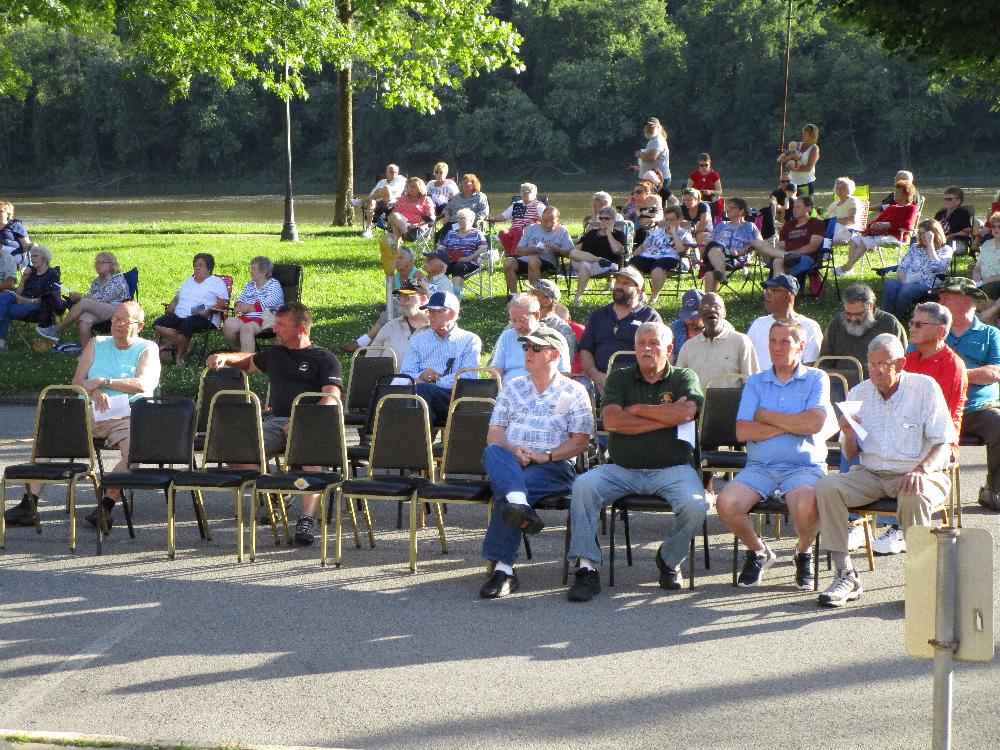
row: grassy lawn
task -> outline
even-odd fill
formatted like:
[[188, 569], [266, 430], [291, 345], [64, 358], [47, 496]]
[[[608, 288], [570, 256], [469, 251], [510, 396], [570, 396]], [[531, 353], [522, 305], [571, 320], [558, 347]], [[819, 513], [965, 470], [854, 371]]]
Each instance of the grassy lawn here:
[[[34, 240], [48, 245], [53, 253], [53, 264], [61, 268], [63, 283], [76, 290], [86, 291], [93, 276], [93, 258], [98, 251], [115, 252], [124, 271], [136, 265], [140, 269], [139, 298], [150, 322], [160, 314], [190, 270], [194, 253], [211, 252], [216, 259], [216, 272], [232, 275], [236, 292], [248, 279], [248, 260], [257, 255], [266, 255], [276, 262], [293, 262], [303, 265], [305, 278], [303, 300], [315, 314], [314, 342], [332, 348], [363, 333], [377, 317], [376, 305], [384, 296], [384, 277], [379, 266], [377, 242], [359, 238], [357, 232], [309, 224], [299, 227], [301, 243], [280, 243], [272, 224], [171, 222], [161, 223], [35, 225], [31, 227]], [[57, 353], [35, 353], [13, 338], [11, 354], [0, 359], [0, 396], [36, 394], [45, 385], [70, 381], [77, 359]], [[504, 281], [499, 269], [494, 276], [494, 297], [485, 300], [465, 299], [461, 325], [478, 333], [484, 342], [484, 360], [506, 323]], [[195, 395], [198, 370], [165, 365], [161, 382], [164, 395]], [[730, 322], [743, 331], [763, 310], [759, 292], [736, 299], [726, 291]], [[824, 326], [840, 308], [831, 286], [819, 299], [803, 299], [798, 309]], [[668, 281], [657, 308], [667, 323], [676, 317], [679, 300], [669, 293], [673, 282]], [[587, 294], [586, 304], [572, 311], [574, 319], [585, 322], [590, 310], [609, 301], [608, 293]], [[867, 281], [880, 294], [881, 281], [866, 270], [851, 280]], [[220, 332], [212, 335], [212, 346], [225, 346]], [[568, 225], [575, 237], [581, 227]], [[602, 288], [599, 280], [591, 283], [594, 290]], [[347, 373], [348, 357], [341, 355]], [[254, 387], [263, 391], [262, 379]], [[152, 337], [149, 326], [142, 334]], [[67, 331], [67, 341], [75, 332]]]

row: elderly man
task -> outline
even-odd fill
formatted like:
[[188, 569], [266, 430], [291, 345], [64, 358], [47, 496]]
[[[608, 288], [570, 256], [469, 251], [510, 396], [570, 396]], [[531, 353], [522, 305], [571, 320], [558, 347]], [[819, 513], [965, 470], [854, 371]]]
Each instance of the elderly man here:
[[851, 420], [841, 414], [842, 446], [848, 460], [860, 456], [860, 463], [847, 472], [830, 475], [820, 482], [816, 491], [823, 544], [831, 553], [836, 572], [833, 584], [819, 596], [819, 605], [837, 607], [859, 598], [864, 590], [848, 554], [849, 509], [866, 505], [884, 496], [898, 499], [897, 519], [903, 532], [913, 524], [930, 525], [931, 509], [945, 501], [950, 485], [945, 472], [952, 442], [958, 437], [940, 389], [931, 377], [904, 371], [904, 349], [899, 339], [887, 333], [874, 338], [869, 346], [868, 361], [871, 378], [850, 389], [848, 400], [862, 402], [855, 418], [865, 432], [861, 438]]
[[608, 364], [612, 355], [619, 350], [631, 350], [634, 346], [635, 332], [641, 324], [648, 322], [662, 322], [660, 315], [653, 309], [643, 303], [643, 276], [633, 267], [627, 267], [616, 272], [612, 296], [614, 302], [594, 310], [589, 316], [583, 337], [579, 346], [582, 373], [590, 377], [599, 393], [603, 394]]
[[768, 347], [772, 366], [750, 377], [745, 385], [736, 419], [736, 437], [747, 444], [747, 465], [721, 492], [716, 503], [720, 520], [747, 546], [746, 559], [738, 581], [739, 587], [752, 587], [760, 583], [764, 572], [776, 561], [776, 555], [757, 535], [748, 514], [756, 502], [779, 493], [786, 504], [798, 538], [795, 550], [796, 586], [803, 590], [811, 589], [814, 583], [812, 547], [818, 528], [815, 486], [826, 474], [827, 446], [820, 433], [830, 416], [829, 378], [823, 371], [803, 366], [802, 359], [806, 344], [806, 334], [800, 322], [780, 319], [771, 324]]
[[[792, 208], [792, 220], [783, 222], [777, 243], [774, 247], [767, 243], [760, 243], [754, 246], [761, 258], [775, 273], [786, 273], [796, 277], [807, 273], [817, 267], [821, 246], [826, 233], [826, 225], [821, 219], [811, 217], [813, 206], [812, 196], [804, 195], [794, 201]], [[781, 261], [776, 266], [773, 261]]]
[[496, 502], [483, 544], [483, 556], [493, 567], [490, 577], [480, 590], [480, 596], [489, 599], [499, 598], [517, 590], [519, 582], [513, 568], [522, 533], [538, 533], [545, 525], [531, 506], [546, 496], [568, 492], [576, 475], [572, 460], [586, 448], [594, 427], [592, 408], [586, 390], [577, 382], [558, 372], [562, 335], [553, 329], [542, 327], [519, 338], [523, 346], [528, 376], [508, 381], [500, 393], [492, 416], [482, 463], [489, 477]]
[[[900, 339], [906, 347], [907, 336], [903, 327], [893, 315], [877, 308], [875, 294], [868, 286], [858, 283], [847, 286], [843, 291], [841, 297], [843, 309], [831, 321], [823, 335], [820, 356], [851, 356], [861, 363], [864, 370], [864, 377], [868, 378], [867, 365], [867, 349], [872, 339], [883, 333], [889, 333]], [[843, 369], [835, 363], [824, 364], [824, 369]]]
[[703, 391], [709, 381], [716, 386], [731, 387], [737, 385], [742, 377], [752, 375], [760, 370], [755, 350], [749, 338], [735, 329], [726, 319], [726, 307], [723, 298], [715, 293], [706, 293], [701, 300], [699, 311], [704, 327], [700, 333], [687, 341], [677, 358], [677, 366], [693, 370], [697, 374]]
[[416, 273], [412, 281], [425, 296], [430, 296], [438, 292], [444, 292], [455, 294], [455, 287], [446, 272], [448, 266], [451, 261], [446, 251], [442, 249], [438, 249], [425, 254], [425, 258], [421, 272]]
[[559, 223], [560, 213], [558, 208], [549, 205], [543, 212], [539, 222], [531, 224], [524, 230], [514, 251], [514, 256], [504, 256], [503, 267], [508, 294], [514, 294], [517, 289], [517, 276], [526, 274], [531, 286], [539, 279], [542, 273], [554, 273], [557, 269], [557, 256], [568, 256], [574, 245], [567, 229]]
[[772, 365], [769, 350], [769, 339], [771, 327], [776, 320], [793, 320], [799, 323], [805, 332], [805, 346], [802, 358], [802, 364], [812, 366], [818, 358], [823, 338], [822, 330], [816, 321], [797, 313], [794, 309], [795, 298], [799, 291], [799, 285], [794, 277], [784, 274], [778, 274], [763, 282], [764, 307], [770, 314], [757, 318], [748, 329], [747, 334], [754, 346], [761, 369], [766, 371]]
[[952, 313], [952, 323], [946, 342], [962, 359], [966, 366], [969, 386], [962, 427], [962, 435], [977, 438], [986, 444], [987, 462], [987, 484], [980, 489], [979, 504], [988, 509], [1000, 512], [1000, 405], [1000, 331], [993, 326], [984, 324], [976, 316], [975, 303], [987, 297], [969, 278], [951, 277], [935, 290], [939, 295], [941, 303]]
[[[156, 343], [138, 336], [144, 325], [144, 313], [139, 304], [131, 301], [118, 305], [111, 319], [111, 336], [97, 336], [89, 342], [79, 359], [72, 383], [85, 389], [90, 395], [93, 407], [93, 436], [104, 440], [105, 447], [118, 449], [121, 456], [111, 472], [126, 471], [130, 442], [130, 416], [106, 417], [111, 412], [121, 414], [122, 402], [133, 402], [139, 398], [152, 396], [159, 383], [160, 365]], [[33, 508], [36, 504], [43, 485], [28, 484], [21, 503], [5, 512], [4, 521], [11, 525], [34, 525]], [[120, 490], [105, 488], [103, 501], [108, 527], [112, 524], [111, 511], [121, 494]], [[99, 508], [85, 518], [90, 524], [96, 526], [99, 518]]]
[[[427, 295], [410, 283], [406, 282], [393, 293], [397, 298], [401, 312], [400, 316], [389, 321], [383, 325], [370, 344], [372, 348], [384, 347], [392, 350], [396, 358], [397, 365], [402, 363], [409, 348], [411, 338], [416, 334], [428, 329], [429, 319], [427, 311], [421, 308], [429, 301]], [[368, 352], [367, 356], [379, 356], [380, 352]]]
[[365, 238], [371, 238], [373, 222], [378, 213], [388, 213], [392, 206], [403, 193], [406, 187], [406, 177], [400, 175], [399, 167], [393, 163], [386, 166], [385, 178], [379, 180], [367, 196], [350, 200], [352, 206], [362, 208], [363, 222], [363, 231], [361, 236]]
[[[410, 340], [410, 346], [400, 368], [400, 372], [413, 378], [416, 383], [417, 394], [425, 400], [435, 421], [442, 422], [446, 420], [451, 398], [451, 391], [458, 371], [467, 368], [478, 368], [481, 349], [481, 339], [475, 334], [457, 327], [460, 305], [456, 295], [446, 292], [435, 292], [421, 309], [428, 311], [430, 330], [417, 334]], [[463, 377], [473, 377], [472, 373], [466, 373]]]
[[533, 283], [529, 291], [538, 299], [540, 308], [540, 320], [541, 324], [559, 331], [565, 337], [569, 358], [573, 360], [577, 347], [577, 338], [574, 329], [557, 313], [557, 308], [565, 308], [565, 305], [558, 305], [561, 296], [558, 284], [548, 279], [537, 279]]
[[[267, 458], [284, 452], [293, 401], [298, 395], [308, 392], [322, 392], [330, 395], [320, 403], [330, 403], [340, 399], [343, 388], [342, 370], [339, 360], [327, 349], [314, 345], [311, 340], [312, 316], [307, 307], [299, 302], [285, 303], [277, 310], [273, 329], [276, 344], [257, 353], [230, 352], [211, 354], [206, 361], [206, 367], [215, 370], [228, 366], [248, 372], [266, 374], [270, 380], [271, 412], [263, 418], [264, 447]], [[302, 514], [295, 523], [294, 542], [301, 545], [311, 545], [315, 539], [316, 511], [321, 494], [304, 494], [302, 498]], [[244, 465], [232, 465], [232, 468], [258, 468]], [[318, 470], [322, 467], [307, 467], [306, 470]]]
[[[508, 313], [511, 325], [501, 333], [498, 339], [489, 365], [500, 373], [504, 382], [516, 377], [528, 375], [526, 368], [526, 354], [519, 340], [540, 328], [538, 299], [533, 294], [516, 294], [508, 304]], [[558, 371], [569, 374], [571, 361], [565, 346], [559, 346]]]
[[690, 540], [703, 523], [709, 507], [699, 474], [692, 465], [695, 439], [694, 421], [704, 400], [694, 372], [670, 365], [671, 330], [661, 322], [647, 322], [637, 328], [634, 345], [637, 361], [632, 367], [617, 369], [609, 375], [602, 403], [602, 418], [609, 433], [608, 446], [612, 463], [603, 464], [581, 475], [574, 484], [570, 513], [571, 527], [570, 562], [576, 561], [575, 581], [568, 593], [570, 601], [587, 602], [600, 591], [601, 548], [597, 542], [601, 508], [630, 493], [658, 495], [670, 504], [677, 517], [656, 554], [660, 588], [673, 590], [681, 588], [681, 564], [687, 556]]

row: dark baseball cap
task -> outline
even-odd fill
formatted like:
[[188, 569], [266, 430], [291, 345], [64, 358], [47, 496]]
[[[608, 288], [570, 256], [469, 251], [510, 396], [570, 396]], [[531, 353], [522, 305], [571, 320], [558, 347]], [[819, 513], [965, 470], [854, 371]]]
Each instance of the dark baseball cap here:
[[794, 277], [784, 274], [778, 274], [764, 281], [763, 286], [767, 288], [783, 288], [790, 292], [793, 296], [797, 295], [799, 291], [799, 285], [797, 281]]
[[422, 290], [418, 287], [414, 285], [411, 281], [407, 280], [401, 284], [401, 286], [393, 291], [393, 295], [398, 296], [407, 296], [415, 294], [421, 294]]
[[546, 326], [542, 326], [532, 333], [517, 337], [519, 342], [526, 343], [530, 343], [555, 349], [560, 350], [565, 346], [565, 340], [561, 333], [552, 328]]
[[434, 258], [440, 260], [446, 264], [451, 262], [450, 256], [448, 254], [445, 250], [436, 250], [429, 252], [423, 252], [424, 257], [429, 258]]
[[679, 313], [680, 320], [691, 320], [700, 317], [699, 307], [704, 295], [702, 291], [695, 289], [690, 289], [683, 295]]

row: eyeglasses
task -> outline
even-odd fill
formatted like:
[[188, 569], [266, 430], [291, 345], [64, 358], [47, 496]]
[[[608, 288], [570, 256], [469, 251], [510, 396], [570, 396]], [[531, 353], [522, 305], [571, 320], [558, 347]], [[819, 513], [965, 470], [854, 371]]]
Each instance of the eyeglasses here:
[[516, 318], [512, 318], [512, 322], [516, 324], [519, 323], [526, 323], [533, 319], [538, 319], [538, 315], [533, 313], [529, 314], [523, 315]]
[[528, 343], [522, 344], [522, 349], [526, 352], [531, 351], [536, 354], [541, 352], [552, 348], [550, 347], [541, 345]]
[[614, 217], [606, 216], [599, 216], [599, 220], [602, 221], [612, 221]]
[[113, 317], [110, 322], [124, 325], [128, 325], [139, 324], [141, 321], [134, 320], [127, 318], [123, 318]]
[[870, 371], [875, 371], [884, 372], [888, 371], [892, 369], [896, 363], [892, 361], [880, 363], [874, 363], [868, 360], [868, 367]]
[[710, 166], [710, 163], [708, 162], [701, 162], [699, 165], [699, 166], [706, 167]]
[[937, 324], [927, 321], [911, 320], [909, 324], [911, 328], [915, 328], [919, 329], [925, 326], [931, 326]]

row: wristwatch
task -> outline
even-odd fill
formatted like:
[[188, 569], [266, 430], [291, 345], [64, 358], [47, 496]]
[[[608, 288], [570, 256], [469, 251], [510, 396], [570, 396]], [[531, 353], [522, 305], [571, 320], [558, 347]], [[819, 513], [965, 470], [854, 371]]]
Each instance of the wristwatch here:
[[551, 450], [545, 452], [548, 458], [549, 463], [553, 462], [553, 455]]
[[113, 379], [106, 377], [102, 379], [102, 385], [105, 387], [109, 387], [111, 384], [112, 380]]

